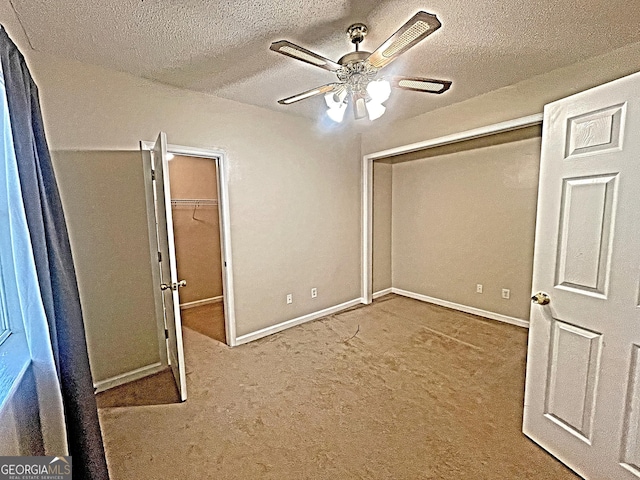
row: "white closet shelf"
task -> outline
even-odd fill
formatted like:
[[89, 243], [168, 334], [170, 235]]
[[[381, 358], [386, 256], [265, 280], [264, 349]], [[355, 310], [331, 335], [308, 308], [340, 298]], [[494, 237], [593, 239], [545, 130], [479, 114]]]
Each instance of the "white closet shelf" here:
[[171, 199], [171, 206], [218, 206], [218, 200], [216, 199]]

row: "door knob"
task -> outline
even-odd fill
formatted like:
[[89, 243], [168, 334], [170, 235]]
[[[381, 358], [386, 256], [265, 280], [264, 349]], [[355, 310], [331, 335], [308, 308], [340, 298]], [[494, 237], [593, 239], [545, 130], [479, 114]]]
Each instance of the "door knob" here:
[[162, 291], [169, 289], [176, 290], [180, 287], [185, 287], [187, 284], [186, 280], [181, 280], [180, 282], [168, 284], [162, 283], [160, 287]]
[[549, 295], [543, 292], [539, 292], [532, 296], [531, 299], [532, 303], [540, 305], [546, 305], [550, 303], [550, 299]]

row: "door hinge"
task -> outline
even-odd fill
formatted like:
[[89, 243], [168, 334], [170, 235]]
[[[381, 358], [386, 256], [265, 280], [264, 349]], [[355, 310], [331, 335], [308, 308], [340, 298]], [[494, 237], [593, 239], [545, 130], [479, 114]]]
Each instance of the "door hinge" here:
[[169, 333], [168, 329], [165, 329], [165, 339], [167, 339], [168, 341], [169, 337]]
[[153, 168], [151, 171], [151, 177], [152, 181], [155, 181], [156, 179], [155, 171]]
[[162, 262], [162, 256], [161, 252], [158, 251], [157, 254], [158, 252], [158, 262]]

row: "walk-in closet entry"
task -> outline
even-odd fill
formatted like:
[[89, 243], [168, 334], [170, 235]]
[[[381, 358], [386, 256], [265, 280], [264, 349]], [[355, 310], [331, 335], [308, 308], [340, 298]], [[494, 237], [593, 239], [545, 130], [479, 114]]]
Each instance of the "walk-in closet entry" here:
[[183, 325], [225, 344], [225, 330], [220, 232], [220, 224], [217, 168], [215, 159], [181, 155], [169, 153], [169, 172], [171, 200], [178, 278], [186, 280], [186, 286], [179, 290], [181, 315]]

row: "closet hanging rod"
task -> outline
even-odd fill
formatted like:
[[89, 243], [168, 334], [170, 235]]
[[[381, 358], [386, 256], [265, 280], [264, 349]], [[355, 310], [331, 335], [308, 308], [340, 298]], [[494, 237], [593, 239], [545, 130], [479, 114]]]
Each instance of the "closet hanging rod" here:
[[174, 206], [178, 206], [182, 205], [189, 206], [214, 206], [218, 205], [218, 199], [172, 199], [170, 203]]

